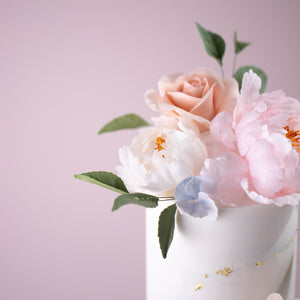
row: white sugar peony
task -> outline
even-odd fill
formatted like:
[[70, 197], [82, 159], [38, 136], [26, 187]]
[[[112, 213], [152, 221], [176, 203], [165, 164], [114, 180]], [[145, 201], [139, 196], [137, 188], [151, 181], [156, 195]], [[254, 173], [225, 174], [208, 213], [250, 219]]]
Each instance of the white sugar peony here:
[[200, 139], [200, 135], [198, 129], [192, 122], [187, 120], [162, 116], [155, 120], [155, 126], [143, 128], [133, 140], [129, 147], [124, 146], [119, 149], [119, 156], [122, 166], [117, 167], [118, 174], [122, 179], [130, 190], [137, 192], [146, 193], [158, 196], [173, 196], [175, 187], [185, 178], [195, 175], [198, 175], [203, 165], [204, 160], [207, 158], [207, 151], [205, 146]]

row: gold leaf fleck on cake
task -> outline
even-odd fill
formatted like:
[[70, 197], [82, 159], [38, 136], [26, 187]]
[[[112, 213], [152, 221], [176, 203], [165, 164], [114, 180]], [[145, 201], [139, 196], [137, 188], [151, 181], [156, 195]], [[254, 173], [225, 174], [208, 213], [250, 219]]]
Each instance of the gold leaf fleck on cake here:
[[229, 267], [225, 267], [222, 269], [220, 269], [216, 271], [216, 274], [218, 274], [228, 277], [233, 271], [234, 270]]
[[201, 282], [199, 282], [195, 287], [195, 291], [199, 290], [199, 289], [203, 288], [204, 284]]
[[208, 275], [206, 274], [203, 275], [205, 276], [203, 277], [208, 278]]
[[277, 252], [276, 251], [275, 257], [278, 257], [279, 253]]
[[263, 263], [262, 261], [257, 261], [256, 264], [256, 266], [260, 266], [264, 264]]

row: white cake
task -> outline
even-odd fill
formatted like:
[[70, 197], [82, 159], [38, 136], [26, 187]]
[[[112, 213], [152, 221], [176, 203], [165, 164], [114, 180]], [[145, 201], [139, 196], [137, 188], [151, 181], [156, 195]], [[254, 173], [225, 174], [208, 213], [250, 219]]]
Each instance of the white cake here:
[[270, 293], [278, 292], [286, 299], [294, 298], [295, 282], [295, 255], [297, 228], [297, 207], [285, 206], [280, 208], [273, 205], [256, 205], [248, 207], [221, 209], [217, 222], [210, 222], [177, 213], [174, 238], [166, 259], [163, 259], [158, 245], [157, 228], [158, 217], [164, 205], [152, 210], [147, 210], [146, 225], [146, 274], [147, 300], [190, 300], [194, 299], [213, 300], [217, 299], [230, 300], [265, 300]]

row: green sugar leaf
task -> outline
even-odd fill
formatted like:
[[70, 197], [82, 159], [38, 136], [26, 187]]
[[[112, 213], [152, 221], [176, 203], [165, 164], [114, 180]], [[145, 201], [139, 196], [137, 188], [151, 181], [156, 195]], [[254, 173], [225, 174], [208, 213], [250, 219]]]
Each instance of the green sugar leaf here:
[[235, 32], [234, 35], [234, 40], [235, 54], [238, 54], [239, 53], [248, 46], [251, 44], [248, 42], [242, 42], [237, 40], [237, 32]]
[[168, 251], [173, 239], [174, 232], [175, 226], [175, 216], [177, 208], [176, 203], [172, 205], [163, 210], [161, 214], [160, 214], [158, 226], [158, 234], [160, 246], [163, 258], [166, 258], [167, 256]]
[[261, 79], [262, 83], [260, 91], [260, 93], [263, 93], [265, 90], [267, 82], [267, 76], [264, 71], [252, 65], [246, 65], [248, 66], [243, 66], [238, 69], [233, 76], [237, 81], [239, 85], [239, 89], [241, 89], [242, 81], [244, 73], [248, 72], [251, 68], [253, 71], [253, 72], [257, 74]]
[[221, 36], [217, 34], [207, 30], [198, 23], [196, 23], [199, 32], [205, 47], [207, 54], [216, 59], [221, 66], [223, 65], [223, 59], [222, 61], [225, 51], [226, 45], [224, 40]]
[[133, 113], [129, 114], [127, 114], [116, 118], [109, 122], [101, 128], [98, 132], [98, 134], [115, 131], [123, 129], [132, 129], [149, 125], [146, 121], [137, 115]]
[[94, 184], [101, 186], [114, 191], [121, 194], [125, 194], [129, 192], [128, 191], [124, 183], [121, 178], [114, 174], [110, 172], [100, 171], [96, 172], [91, 172], [74, 175], [75, 178]]
[[118, 209], [122, 206], [129, 204], [136, 204], [145, 207], [149, 208], [153, 208], [158, 206], [158, 198], [154, 196], [146, 194], [140, 193], [131, 193], [129, 194], [124, 194], [117, 197], [114, 202], [112, 209], [112, 211], [114, 211]]

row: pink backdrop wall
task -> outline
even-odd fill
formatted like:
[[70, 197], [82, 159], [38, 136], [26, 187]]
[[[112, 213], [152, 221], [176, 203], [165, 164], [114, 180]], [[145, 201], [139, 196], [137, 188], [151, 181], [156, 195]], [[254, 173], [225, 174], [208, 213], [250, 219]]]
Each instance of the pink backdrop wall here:
[[[101, 136], [96, 135], [98, 129], [113, 117], [130, 112], [136, 112], [149, 120], [152, 113], [144, 104], [143, 95], [148, 88], [155, 88], [160, 75], [181, 71], [190, 71], [204, 65], [218, 69], [217, 64], [206, 55], [194, 24], [195, 20], [226, 38], [228, 48], [225, 58], [225, 72], [231, 72], [233, 31], [237, 28], [239, 39], [254, 42], [238, 59], [238, 65], [253, 63], [264, 69], [269, 75], [268, 90], [281, 88], [289, 95], [300, 98], [300, 34], [300, 0], [204, 1], [200, 0], [186, 1], [162, 0], [142, 1], [42, 0], [30, 1], [0, 0], [0, 97], [1, 101], [0, 120], [1, 139], [0, 256], [0, 300], [53, 300], [144, 299], [145, 284], [144, 249], [144, 208], [126, 207], [114, 213], [110, 212], [115, 193], [73, 179], [73, 174], [100, 169], [113, 171], [118, 162], [117, 150], [120, 145], [129, 143], [133, 133], [127, 132]], [[297, 293], [300, 298], [299, 283]]]

